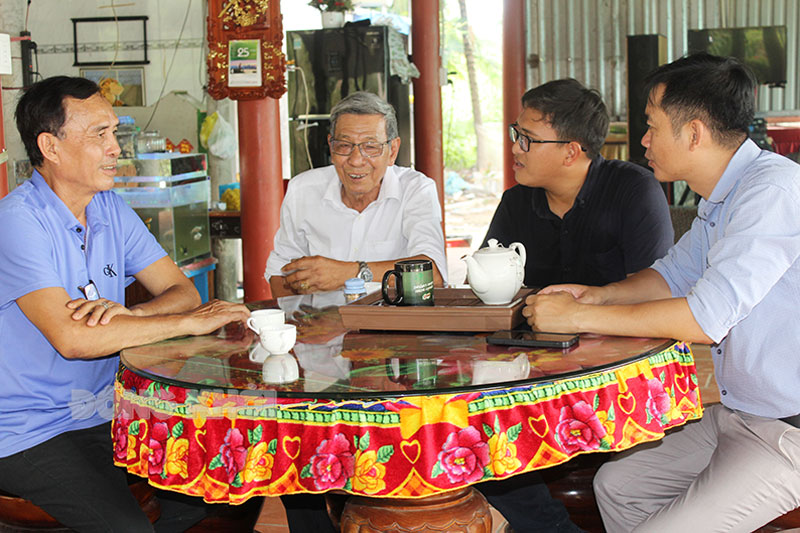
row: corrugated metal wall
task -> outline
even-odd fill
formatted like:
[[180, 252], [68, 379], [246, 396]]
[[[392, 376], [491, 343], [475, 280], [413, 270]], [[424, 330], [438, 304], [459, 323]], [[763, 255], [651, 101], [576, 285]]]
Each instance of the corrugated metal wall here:
[[785, 88], [770, 88], [760, 85], [757, 110], [777, 114], [797, 114], [800, 107], [800, 84], [798, 80], [798, 52], [800, 48], [800, 0], [528, 0], [528, 86], [532, 87], [550, 80], [566, 77], [573, 77], [601, 91], [613, 119], [625, 120], [626, 111], [626, 35], [657, 34], [667, 37], [668, 62], [678, 58], [687, 52], [687, 30], [708, 28], [787, 25], [787, 83]]

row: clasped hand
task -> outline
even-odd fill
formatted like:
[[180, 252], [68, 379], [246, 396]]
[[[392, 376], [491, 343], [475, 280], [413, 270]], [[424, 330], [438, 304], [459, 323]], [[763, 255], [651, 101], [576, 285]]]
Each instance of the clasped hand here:
[[[221, 300], [212, 300], [182, 314], [188, 319], [187, 326], [189, 334], [201, 335], [214, 330], [228, 323], [238, 321], [244, 321], [250, 316], [250, 312], [245, 305]], [[67, 302], [66, 306], [74, 311], [71, 316], [76, 322], [88, 316], [86, 326], [106, 325], [116, 315], [144, 316], [147, 314], [138, 309], [130, 309], [120, 304], [107, 299], [89, 300], [79, 298]]]
[[345, 280], [357, 275], [357, 267], [355, 263], [340, 261], [320, 256], [307, 256], [292, 261], [280, 269], [284, 275], [285, 282], [296, 294], [308, 294], [339, 289], [343, 285]]
[[88, 300], [84, 298], [80, 298], [68, 301], [66, 306], [74, 311], [72, 315], [73, 320], [81, 320], [88, 315], [87, 326], [106, 325], [114, 316], [121, 315], [134, 315], [135, 313], [123, 305], [107, 299]]
[[522, 313], [533, 330], [558, 333], [580, 333], [581, 329], [578, 320], [579, 309], [584, 305], [601, 303], [594, 287], [571, 284], [563, 284], [545, 287], [536, 294], [527, 297]]

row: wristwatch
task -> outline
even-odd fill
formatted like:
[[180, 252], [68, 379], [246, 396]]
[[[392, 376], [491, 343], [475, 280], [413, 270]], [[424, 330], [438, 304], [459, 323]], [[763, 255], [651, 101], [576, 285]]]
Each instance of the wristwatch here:
[[358, 261], [359, 271], [357, 276], [365, 282], [371, 282], [373, 279], [373, 274], [367, 263], [363, 261]]

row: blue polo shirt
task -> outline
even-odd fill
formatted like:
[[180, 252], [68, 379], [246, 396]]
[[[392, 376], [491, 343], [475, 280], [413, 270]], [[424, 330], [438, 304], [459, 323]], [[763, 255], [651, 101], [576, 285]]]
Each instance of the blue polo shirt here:
[[42, 288], [63, 287], [71, 298], [83, 297], [79, 287], [93, 280], [101, 297], [124, 304], [124, 290], [134, 275], [166, 254], [135, 212], [115, 193], [108, 191], [97, 193], [86, 208], [88, 229], [82, 225], [50, 188], [39, 173], [34, 170], [33, 177], [0, 201], [0, 360], [0, 457], [5, 457], [34, 446], [64, 432], [96, 426], [110, 419], [113, 406], [113, 379], [118, 366], [118, 357], [114, 356], [91, 360], [69, 360], [62, 357], [21, 311], [16, 302], [17, 298]]

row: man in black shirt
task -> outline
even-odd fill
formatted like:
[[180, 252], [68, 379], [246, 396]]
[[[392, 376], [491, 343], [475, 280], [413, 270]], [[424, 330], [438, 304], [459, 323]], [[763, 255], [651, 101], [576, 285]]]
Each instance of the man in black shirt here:
[[[584, 87], [573, 78], [549, 82], [526, 92], [522, 97], [523, 111], [509, 129], [513, 145], [515, 179], [520, 183], [505, 192], [492, 220], [483, 245], [492, 237], [507, 246], [514, 242], [522, 242], [526, 248], [525, 285], [540, 287], [556, 283], [575, 283], [601, 285], [624, 279], [628, 275], [648, 267], [673, 245], [673, 231], [665, 195], [651, 171], [631, 163], [604, 159], [599, 153], [608, 132], [609, 117], [599, 92]], [[516, 533], [571, 533], [581, 531], [570, 519], [562, 503], [553, 499], [538, 473], [532, 472], [499, 482], [483, 483], [476, 486], [505, 518]]]
[[492, 237], [507, 246], [513, 242], [523, 242], [527, 252], [524, 282], [527, 286], [540, 287], [556, 283], [578, 283], [592, 285], [603, 285], [624, 279], [628, 275], [648, 267], [673, 245], [673, 230], [664, 193], [649, 170], [628, 162], [604, 159], [599, 153], [608, 132], [609, 118], [604, 104], [598, 92], [584, 87], [573, 78], [549, 82], [526, 92], [522, 99], [523, 110], [509, 131], [513, 141], [514, 169], [518, 184], [505, 192], [492, 220], [483, 245]]

